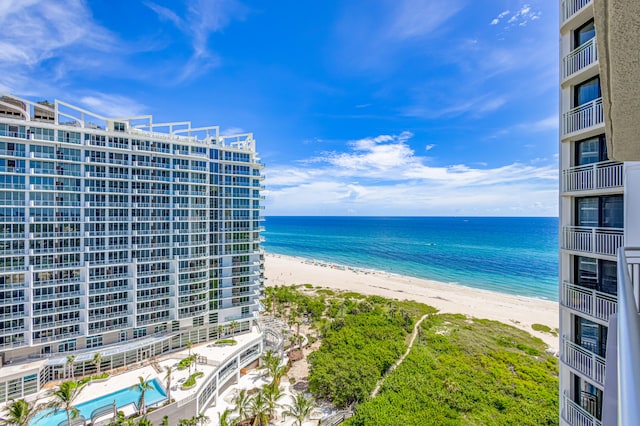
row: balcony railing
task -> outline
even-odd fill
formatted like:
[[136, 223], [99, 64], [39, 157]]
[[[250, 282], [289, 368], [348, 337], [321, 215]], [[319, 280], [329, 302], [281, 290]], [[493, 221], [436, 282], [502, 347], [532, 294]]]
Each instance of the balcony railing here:
[[622, 188], [623, 184], [623, 163], [607, 161], [577, 167], [573, 167], [563, 171], [562, 187], [564, 192], [584, 191], [591, 190], [617, 188]]
[[594, 100], [574, 108], [563, 114], [562, 123], [562, 130], [564, 136], [572, 133], [589, 129], [603, 123], [604, 119], [603, 113], [602, 98], [598, 98]]
[[624, 239], [623, 230], [618, 228], [605, 228], [579, 227], [569, 226], [563, 228], [562, 245], [562, 249], [611, 256], [615, 256], [619, 247], [623, 247]]
[[561, 304], [566, 307], [604, 321], [609, 321], [610, 316], [616, 313], [617, 309], [617, 299], [615, 296], [589, 289], [573, 284], [566, 282], [562, 282]]
[[563, 67], [562, 69], [563, 73], [562, 78], [566, 79], [577, 72], [597, 62], [598, 58], [598, 53], [596, 39], [595, 37], [571, 52], [563, 58]]
[[562, 361], [569, 366], [595, 381], [601, 385], [604, 385], [605, 373], [605, 367], [606, 363], [605, 359], [566, 339], [563, 339], [563, 346]]
[[591, 3], [591, 0], [562, 0], [562, 23], [566, 22], [570, 18], [575, 14], [581, 10], [586, 6]]
[[609, 340], [617, 340], [617, 346], [609, 345], [607, 353], [607, 359], [616, 373], [609, 373], [604, 391], [603, 417], [605, 424], [630, 425], [640, 425], [640, 411], [638, 404], [640, 397], [640, 332], [640, 316], [639, 312], [640, 298], [640, 247], [622, 249], [618, 253], [618, 311], [616, 320], [611, 322], [609, 329]]
[[573, 426], [601, 426], [602, 424], [598, 419], [578, 404], [570, 399], [567, 395], [563, 395], [562, 400], [561, 417], [568, 423]]

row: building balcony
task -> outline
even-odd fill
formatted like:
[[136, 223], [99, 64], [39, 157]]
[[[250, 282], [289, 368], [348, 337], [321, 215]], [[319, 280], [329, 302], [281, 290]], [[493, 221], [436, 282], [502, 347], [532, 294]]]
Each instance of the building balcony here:
[[569, 226], [563, 227], [562, 234], [562, 249], [579, 252], [610, 256], [616, 256], [618, 248], [623, 246], [624, 242], [624, 236], [623, 229], [615, 228], [606, 228], [584, 227]]
[[601, 97], [570, 110], [562, 115], [562, 133], [563, 137], [570, 136], [579, 132], [583, 132], [594, 129], [599, 128], [604, 126], [604, 118], [602, 100]]
[[561, 4], [561, 24], [563, 25], [575, 16], [584, 11], [586, 7], [592, 3], [592, 0], [563, 0]]
[[604, 386], [606, 361], [604, 358], [565, 338], [563, 338], [563, 342], [561, 359], [563, 363], [582, 374], [601, 386]]
[[562, 69], [562, 75], [563, 81], [567, 80], [570, 77], [580, 71], [598, 62], [598, 54], [596, 38], [595, 37], [575, 49], [563, 58]]
[[611, 162], [608, 161], [581, 166], [572, 167], [563, 171], [562, 176], [562, 192], [572, 192], [611, 189], [622, 189], [623, 185], [623, 163]]
[[610, 316], [617, 312], [617, 297], [612, 295], [583, 287], [563, 281], [561, 289], [560, 301], [561, 305], [579, 313], [608, 324]]
[[577, 403], [571, 400], [567, 395], [562, 395], [561, 412], [561, 416], [564, 421], [573, 426], [602, 426], [602, 422], [593, 415], [583, 408]]

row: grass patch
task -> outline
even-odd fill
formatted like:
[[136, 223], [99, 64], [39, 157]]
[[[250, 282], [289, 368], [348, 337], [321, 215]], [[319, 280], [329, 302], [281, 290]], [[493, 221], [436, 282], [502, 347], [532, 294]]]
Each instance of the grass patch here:
[[537, 324], [532, 324], [532, 329], [536, 331], [550, 334], [554, 336], [558, 336], [558, 331], [557, 329], [553, 329], [546, 325], [535, 323]]
[[333, 290], [321, 288], [316, 290], [316, 293], [319, 294], [330, 296], [334, 296], [336, 294]]
[[307, 289], [312, 289], [315, 287], [311, 284], [307, 283], [308, 284], [304, 284], [304, 287]]
[[233, 339], [222, 339], [218, 340], [213, 344], [218, 345], [236, 345], [237, 343], [237, 341]]
[[196, 379], [201, 377], [204, 376], [204, 372], [197, 372], [190, 375], [181, 386], [182, 389], [187, 389], [193, 387], [196, 383]]

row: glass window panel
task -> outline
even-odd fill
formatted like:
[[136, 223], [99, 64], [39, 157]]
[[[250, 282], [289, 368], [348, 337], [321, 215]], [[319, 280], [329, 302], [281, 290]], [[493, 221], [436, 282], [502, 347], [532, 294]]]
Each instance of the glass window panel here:
[[602, 197], [602, 218], [600, 226], [604, 227], [623, 228], [624, 224], [624, 205], [622, 196], [609, 196], [607, 197]]
[[575, 106], [579, 106], [585, 104], [594, 100], [601, 97], [600, 83], [599, 76], [594, 78], [576, 86], [576, 93]]
[[577, 200], [578, 204], [578, 218], [577, 223], [579, 226], [598, 227], [598, 197], [590, 197], [588, 198], [581, 198]]

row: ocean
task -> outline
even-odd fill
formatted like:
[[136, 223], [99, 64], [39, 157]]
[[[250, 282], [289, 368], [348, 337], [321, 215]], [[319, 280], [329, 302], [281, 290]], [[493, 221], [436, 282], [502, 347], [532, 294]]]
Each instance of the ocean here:
[[356, 267], [372, 269], [515, 295], [554, 301], [558, 301], [558, 218], [490, 217], [271, 217], [265, 220], [265, 250], [270, 253], [300, 257]]

